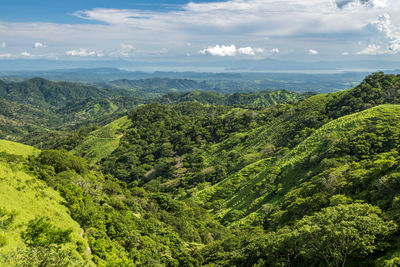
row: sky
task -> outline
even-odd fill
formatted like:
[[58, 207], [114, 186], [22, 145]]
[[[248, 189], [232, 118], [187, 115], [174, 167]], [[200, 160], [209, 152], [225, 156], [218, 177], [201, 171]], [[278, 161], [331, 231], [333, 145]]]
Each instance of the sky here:
[[108, 62], [124, 62], [124, 66], [146, 64], [157, 66], [157, 62], [163, 62], [163, 66], [168, 66], [168, 62], [173, 66], [222, 66], [226, 68], [239, 68], [243, 66], [259, 66], [264, 62], [320, 62], [321, 68], [329, 62], [341, 62], [342, 66], [348, 64], [354, 66], [354, 62], [370, 62], [392, 63], [400, 59], [400, 1], [396, 0], [245, 0], [211, 1], [160, 0], [156, 1], [116, 0], [73, 0], [65, 1], [43, 0], [0, 0], [0, 64], [6, 64], [10, 61], [21, 62], [38, 60], [59, 62], [72, 61], [78, 65], [82, 62]]

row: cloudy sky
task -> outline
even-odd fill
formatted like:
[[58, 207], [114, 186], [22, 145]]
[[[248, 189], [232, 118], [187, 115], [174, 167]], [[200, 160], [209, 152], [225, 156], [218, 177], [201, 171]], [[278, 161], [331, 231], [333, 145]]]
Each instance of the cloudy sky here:
[[259, 61], [264, 59], [302, 61], [345, 61], [352, 62], [360, 60], [398, 60], [400, 49], [400, 1], [396, 0], [248, 0], [208, 1], [160, 0], [156, 1], [116, 0], [73, 0], [65, 1], [43, 0], [15, 0], [2, 1], [0, 11], [0, 61], [41, 59], [50, 60], [98, 61], [117, 60], [140, 62], [170, 61], [175, 62], [220, 62]]

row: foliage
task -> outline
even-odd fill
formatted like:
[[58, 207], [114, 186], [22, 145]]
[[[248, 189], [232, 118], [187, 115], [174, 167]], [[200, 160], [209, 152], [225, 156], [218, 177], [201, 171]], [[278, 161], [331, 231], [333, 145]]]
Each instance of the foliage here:
[[10, 252], [3, 256], [3, 258], [0, 262], [8, 266], [34, 267], [55, 266], [66, 267], [70, 267], [90, 266], [89, 262], [83, 260], [71, 250], [61, 249], [56, 246], [51, 246], [47, 247], [29, 247], [25, 249], [17, 249], [16, 251]]
[[[400, 76], [377, 73], [367, 77], [359, 86], [346, 91], [323, 95], [314, 95], [296, 102], [288, 102], [293, 95], [284, 91], [246, 94], [239, 93], [229, 96], [200, 92], [179, 94], [173, 93], [157, 100], [163, 102], [136, 106], [128, 115], [105, 125], [83, 128], [74, 133], [68, 132], [61, 138], [51, 136], [53, 149], [25, 154], [9, 155], [9, 149], [1, 153], [0, 166], [8, 166], [0, 177], [8, 177], [4, 187], [12, 183], [10, 172], [19, 171], [17, 177], [35, 176], [35, 183], [58, 190], [69, 214], [82, 228], [83, 242], [87, 240], [95, 264], [117, 266], [125, 265], [220, 266], [320, 266], [397, 265], [400, 248], [397, 226], [400, 222], [400, 109], [397, 105]], [[16, 209], [15, 219], [5, 231], [6, 249], [12, 241], [10, 230], [18, 223], [20, 213], [26, 214], [24, 209], [7, 204], [7, 214]], [[36, 218], [31, 228], [47, 233], [45, 237], [60, 230], [60, 223], [55, 229]], [[88, 249], [74, 238], [69, 244], [74, 252], [83, 253]], [[271, 105], [276, 102], [285, 100], [285, 104]], [[89, 166], [80, 155], [91, 161]], [[53, 229], [46, 232], [39, 229]]]
[[53, 244], [56, 245], [61, 245], [67, 243], [71, 241], [71, 237], [72, 229], [63, 230], [58, 228], [54, 226], [50, 223], [50, 219], [47, 217], [38, 217], [29, 222], [25, 231], [21, 233], [21, 236], [27, 245], [33, 247], [48, 247]]
[[[94, 261], [98, 264], [122, 264], [133, 265], [176, 264], [186, 262], [192, 263], [198, 261], [191, 256], [191, 249], [187, 249], [187, 245], [199, 246], [210, 242], [223, 236], [225, 231], [216, 221], [212, 220], [205, 210], [192, 203], [184, 202], [172, 199], [169, 195], [158, 193], [149, 193], [140, 188], [134, 188], [128, 189], [126, 184], [112, 177], [85, 167], [83, 171], [73, 168], [60, 168], [59, 166], [69, 166], [71, 155], [66, 152], [54, 150], [44, 151], [36, 158], [31, 158], [27, 167], [41, 179], [46, 180], [48, 184], [56, 188], [64, 199], [73, 219], [77, 221], [85, 231], [85, 236], [88, 240]], [[79, 162], [85, 162], [80, 157]]]
[[230, 106], [239, 105], [257, 107], [265, 107], [274, 105], [282, 103], [294, 102], [306, 96], [285, 90], [279, 90], [275, 91], [271, 90], [264, 91], [251, 93], [236, 93], [228, 95], [224, 95], [213, 92], [199, 91], [183, 93], [169, 93], [161, 97], [161, 103], [177, 104], [183, 102], [197, 102], [205, 104], [221, 105]]
[[[63, 199], [57, 192], [50, 188], [43, 182], [35, 178], [27, 169], [24, 165], [27, 161], [29, 156], [34, 157], [38, 155], [39, 151], [31, 147], [3, 140], [1, 150], [10, 152], [0, 152], [0, 240], [1, 246], [0, 265], [3, 266], [33, 266], [47, 266], [45, 265], [40, 265], [40, 262], [47, 262], [47, 255], [58, 255], [66, 259], [65, 254], [74, 254], [73, 258], [77, 259], [81, 262], [90, 255], [84, 255], [84, 249], [77, 252], [78, 248], [87, 248], [87, 241], [80, 235], [82, 231], [78, 224], [70, 216], [66, 208], [62, 205]], [[43, 216], [49, 218], [48, 224], [49, 226], [51, 221], [52, 231], [48, 231], [44, 233], [37, 231], [38, 235], [34, 239], [33, 231], [26, 233], [25, 225], [33, 226], [34, 219]], [[29, 244], [47, 243], [72, 240], [65, 245], [65, 249], [73, 252], [63, 252], [58, 248], [53, 248], [51, 253], [45, 248], [28, 248], [21, 235], [23, 231], [25, 233]], [[61, 235], [58, 239], [56, 229], [60, 228], [65, 229], [66, 227], [73, 230], [67, 230], [69, 238], [65, 239]], [[25, 259], [23, 263], [16, 259], [21, 256]], [[36, 261], [36, 254], [41, 260]], [[39, 242], [30, 242], [35, 240]], [[28, 229], [36, 229], [32, 227]], [[1, 259], [3, 255], [5, 258]]]

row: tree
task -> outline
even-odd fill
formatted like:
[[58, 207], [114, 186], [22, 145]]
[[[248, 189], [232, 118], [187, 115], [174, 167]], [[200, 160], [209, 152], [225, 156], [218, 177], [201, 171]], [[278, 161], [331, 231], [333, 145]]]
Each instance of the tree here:
[[72, 231], [71, 229], [63, 230], [54, 226], [50, 223], [50, 219], [46, 217], [38, 217], [29, 222], [26, 230], [20, 234], [26, 244], [31, 247], [48, 247], [51, 245], [61, 245], [67, 243], [71, 241], [71, 235]]
[[348, 258], [358, 259], [385, 247], [387, 238], [397, 229], [397, 225], [392, 221], [385, 221], [380, 217], [381, 211], [379, 208], [368, 204], [355, 203], [353, 204], [341, 205], [325, 208], [311, 216], [307, 216], [294, 225], [298, 233], [297, 237], [299, 238], [300, 254], [308, 259], [318, 258], [323, 260], [329, 266], [344, 266]]

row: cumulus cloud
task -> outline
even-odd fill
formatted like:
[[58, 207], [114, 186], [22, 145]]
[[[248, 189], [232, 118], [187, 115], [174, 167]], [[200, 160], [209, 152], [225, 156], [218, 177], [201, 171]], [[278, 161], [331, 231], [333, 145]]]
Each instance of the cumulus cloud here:
[[385, 14], [380, 16], [375, 20], [369, 22], [365, 28], [372, 36], [372, 40], [370, 44], [365, 48], [357, 53], [355, 54], [366, 55], [394, 54], [400, 52], [400, 29], [392, 24], [391, 17], [387, 14]]
[[31, 57], [32, 56], [29, 52], [25, 51], [20, 54], [20, 55], [24, 57]]
[[6, 41], [5, 43], [4, 41], [0, 43], [0, 47], [2, 48], [6, 48], [7, 44], [6, 46]]
[[318, 51], [313, 49], [310, 49], [306, 51], [308, 52], [308, 53], [312, 55], [316, 55], [320, 53]]
[[134, 49], [135, 49], [133, 45], [129, 44], [121, 43], [121, 49], [119, 51], [120, 54], [125, 57], [133, 56], [134, 54], [133, 55]]
[[383, 54], [382, 50], [380, 45], [372, 44], [371, 44], [367, 46], [367, 47], [360, 51], [355, 54], [362, 55], [376, 55]]
[[264, 49], [260, 48], [253, 48], [249, 46], [247, 47], [236, 48], [236, 46], [232, 44], [233, 45], [226, 46], [228, 45], [221, 45], [210, 46], [200, 51], [199, 52], [199, 53], [204, 54], [209, 54], [215, 56], [219, 56], [223, 57], [228, 56], [234, 56], [241, 55], [254, 56], [257, 54], [255, 53], [260, 53], [264, 52]]
[[274, 54], [279, 53], [280, 53], [280, 52], [279, 48], [274, 48], [269, 51]]
[[253, 48], [249, 47], [245, 47], [237, 49], [237, 53], [244, 55], [255, 55], [255, 52]]
[[35, 42], [33, 47], [36, 49], [43, 48], [47, 47], [45, 46], [47, 45], [43, 45], [45, 44], [39, 42]]
[[235, 56], [237, 52], [235, 45], [231, 44], [233, 45], [228, 46], [222, 45], [223, 46], [217, 45], [216, 45], [213, 47], [211, 47], [211, 46], [200, 51], [201, 54], [209, 54], [215, 56], [223, 56], [221, 57], [228, 56]]
[[341, 55], [346, 56], [350, 55], [350, 53], [346, 51], [346, 52], [341, 53], [343, 54]]
[[83, 57], [93, 57], [95, 56], [100, 57], [104, 55], [100, 52], [90, 50], [85, 48], [82, 48], [78, 50], [73, 50], [67, 51], [64, 53], [68, 56]]

